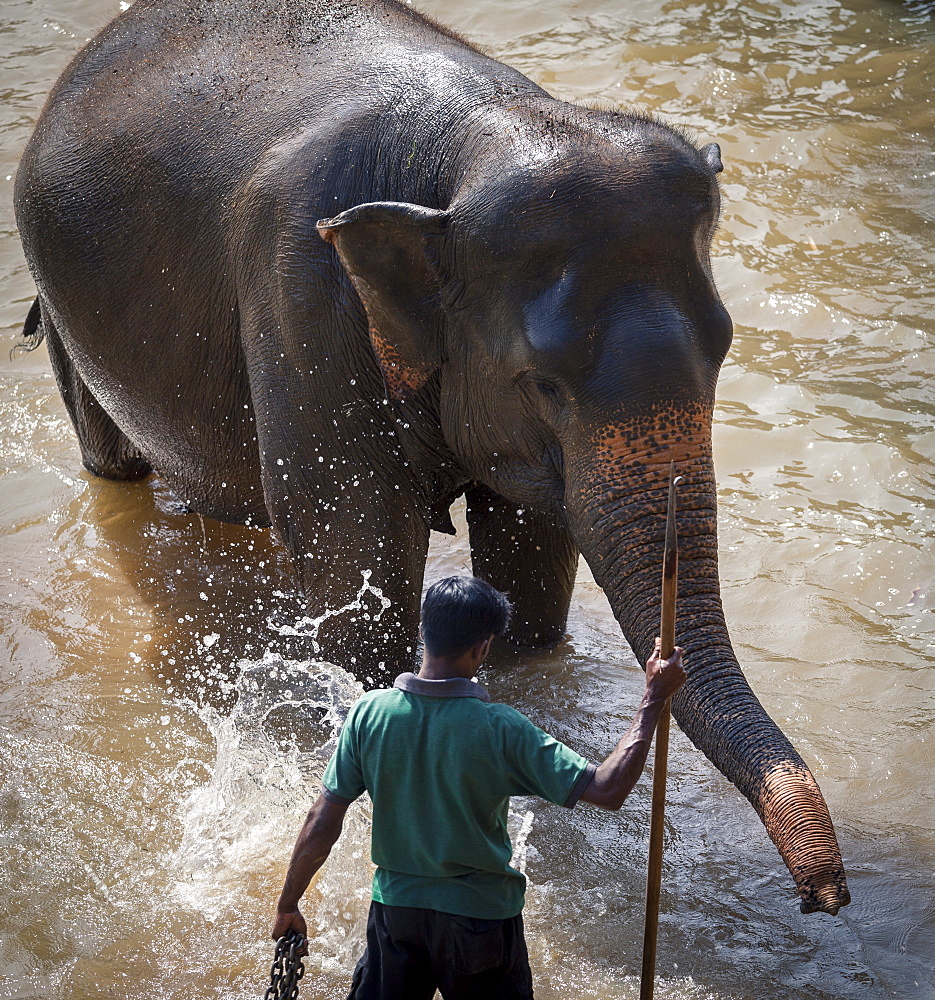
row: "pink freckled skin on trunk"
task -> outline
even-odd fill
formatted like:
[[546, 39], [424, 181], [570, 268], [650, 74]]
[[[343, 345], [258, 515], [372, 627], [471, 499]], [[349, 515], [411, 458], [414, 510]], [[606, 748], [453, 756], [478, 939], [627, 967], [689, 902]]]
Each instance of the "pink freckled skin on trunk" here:
[[607, 469], [610, 475], [619, 476], [643, 466], [652, 466], [654, 472], [661, 465], [674, 461], [678, 464], [694, 460], [709, 459], [711, 452], [711, 416], [709, 410], [700, 408], [696, 411], [682, 408], [654, 408], [652, 414], [620, 423], [607, 424], [595, 433], [593, 440], [596, 457]]
[[669, 465], [675, 461], [677, 474], [686, 477], [686, 486], [691, 487], [693, 474], [706, 478], [711, 476], [711, 407], [705, 404], [690, 405], [659, 405], [623, 420], [609, 422], [591, 432], [581, 451], [587, 456], [581, 475], [577, 477], [577, 502], [590, 507], [602, 507], [611, 495], [623, 493], [634, 498], [641, 497], [651, 504], [667, 486]]

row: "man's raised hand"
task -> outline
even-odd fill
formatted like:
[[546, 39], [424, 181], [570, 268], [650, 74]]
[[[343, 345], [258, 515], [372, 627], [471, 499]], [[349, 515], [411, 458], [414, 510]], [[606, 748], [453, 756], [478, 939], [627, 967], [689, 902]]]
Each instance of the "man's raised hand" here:
[[672, 696], [685, 683], [686, 675], [682, 665], [682, 648], [676, 645], [672, 654], [668, 659], [663, 659], [660, 655], [661, 640], [657, 636], [654, 651], [647, 663], [646, 670], [646, 687], [651, 694], [664, 700]]

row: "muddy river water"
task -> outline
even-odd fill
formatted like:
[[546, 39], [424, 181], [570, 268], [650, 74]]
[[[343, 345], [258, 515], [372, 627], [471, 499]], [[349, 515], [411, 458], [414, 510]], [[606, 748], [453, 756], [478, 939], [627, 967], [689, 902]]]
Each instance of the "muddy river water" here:
[[[719, 480], [722, 586], [735, 646], [755, 691], [811, 765], [835, 818], [854, 901], [836, 917], [800, 914], [790, 879], [751, 808], [679, 732], [673, 733], [667, 862], [659, 943], [659, 997], [681, 1000], [935, 999], [935, 561], [932, 518], [935, 496], [935, 4], [881, 0], [627, 0], [422, 0], [423, 7], [566, 99], [642, 105], [722, 146], [724, 211], [713, 265], [737, 332], [719, 384], [715, 452]], [[19, 248], [10, 202], [17, 159], [45, 94], [74, 51], [120, 7], [111, 0], [4, 0], [0, 20], [0, 998], [245, 998], [263, 995], [271, 956], [266, 930], [295, 832], [312, 797], [340, 719], [360, 688], [339, 668], [306, 662], [294, 624], [301, 611], [284, 554], [265, 531], [229, 528], [183, 512], [159, 482], [118, 486], [86, 475], [43, 349], [9, 359], [34, 291]], [[619, 815], [514, 801], [517, 860], [530, 877], [527, 924], [539, 998], [632, 998], [637, 995], [649, 787], [643, 781]], [[483, 675], [493, 692], [595, 759], [609, 751], [638, 700], [642, 678], [601, 594], [582, 567], [566, 641], [548, 655], [497, 653]], [[361, 946], [370, 872], [366, 806], [357, 805], [340, 846], [307, 898], [313, 948], [302, 997], [342, 997]], [[428, 580], [469, 567], [464, 532], [433, 541]]]

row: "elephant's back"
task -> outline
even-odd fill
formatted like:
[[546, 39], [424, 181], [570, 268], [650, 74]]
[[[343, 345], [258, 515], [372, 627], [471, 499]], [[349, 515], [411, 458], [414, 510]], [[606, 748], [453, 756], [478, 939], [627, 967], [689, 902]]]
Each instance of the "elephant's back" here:
[[[19, 186], [48, 194], [61, 180], [72, 189], [93, 186], [95, 171], [132, 178], [134, 190], [158, 191], [164, 182], [184, 186], [184, 174], [196, 179], [199, 171], [210, 172], [213, 188], [219, 193], [228, 188], [284, 133], [298, 125], [315, 110], [309, 94], [322, 70], [322, 48], [298, 43], [302, 32], [283, 15], [266, 24], [252, 4], [140, 0], [98, 33], [74, 58], [51, 92], [22, 158]], [[302, 86], [285, 82], [289, 60], [297, 77], [300, 51], [305, 72]], [[311, 36], [316, 19], [309, 11], [304, 35]], [[146, 176], [148, 165], [162, 177]], [[317, 60], [316, 73], [309, 73], [309, 64]]]
[[204, 245], [224, 239], [223, 226], [238, 192], [271, 150], [298, 134], [340, 130], [342, 120], [368, 117], [392, 116], [397, 96], [426, 85], [428, 63], [451, 85], [512, 72], [394, 0], [270, 0], [259, 4], [209, 0], [140, 0], [103, 29], [80, 51], [54, 87], [21, 160], [15, 195], [18, 219], [29, 256], [35, 231], [56, 227], [60, 248], [84, 241], [90, 218], [100, 238], [126, 239], [126, 226], [138, 229], [130, 241], [148, 238], [155, 220], [161, 230], [178, 218]]
[[220, 182], [234, 181], [271, 147], [301, 129], [313, 125], [326, 107], [339, 108], [363, 99], [378, 106], [384, 93], [422, 73], [412, 54], [427, 51], [467, 64], [481, 62], [506, 70], [454, 36], [394, 0], [312, 0], [254, 4], [211, 0], [140, 0], [108, 24], [77, 55], [52, 90], [23, 160], [41, 160], [44, 154], [77, 162], [102, 153], [118, 160], [142, 149], [153, 156], [160, 148], [211, 169]]

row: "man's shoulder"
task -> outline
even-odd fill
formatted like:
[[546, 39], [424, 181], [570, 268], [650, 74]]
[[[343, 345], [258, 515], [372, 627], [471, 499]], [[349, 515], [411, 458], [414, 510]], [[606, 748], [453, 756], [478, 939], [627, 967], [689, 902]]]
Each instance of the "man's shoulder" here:
[[515, 730], [524, 729], [528, 727], [535, 727], [529, 718], [517, 709], [504, 703], [492, 702], [484, 706], [492, 723], [506, 729]]
[[398, 696], [400, 692], [392, 688], [381, 688], [364, 692], [352, 706], [351, 711], [357, 714], [371, 710], [389, 707], [400, 700]]
[[388, 727], [398, 730], [403, 707], [395, 703], [397, 700], [392, 689], [376, 689], [364, 693], [353, 703], [339, 727], [342, 741], [350, 741], [360, 746], [376, 734], [381, 733], [385, 734]]
[[[474, 718], [479, 723], [485, 722], [495, 729], [508, 732], [538, 728], [523, 713], [507, 704], [483, 700], [478, 697], [447, 697], [424, 699], [430, 703], [444, 703], [449, 709], [453, 709], [456, 716]], [[410, 697], [404, 687], [376, 689], [364, 693], [352, 707], [348, 718], [358, 722], [375, 719], [381, 716], [409, 715]]]

